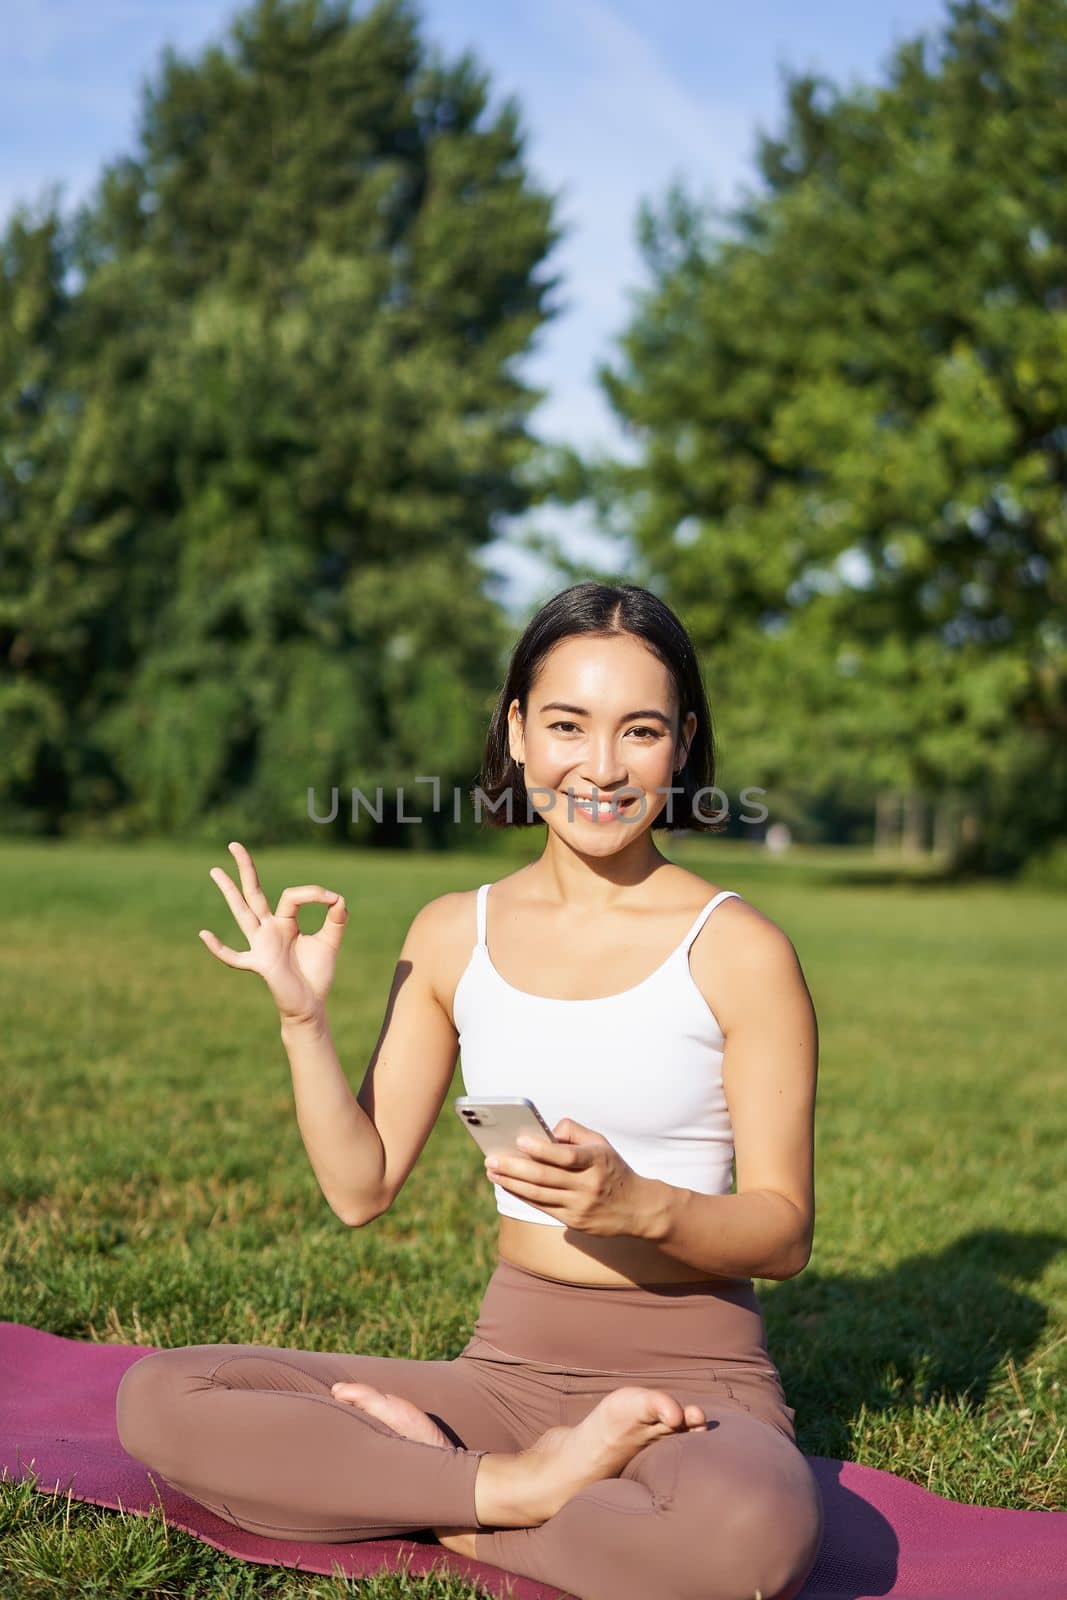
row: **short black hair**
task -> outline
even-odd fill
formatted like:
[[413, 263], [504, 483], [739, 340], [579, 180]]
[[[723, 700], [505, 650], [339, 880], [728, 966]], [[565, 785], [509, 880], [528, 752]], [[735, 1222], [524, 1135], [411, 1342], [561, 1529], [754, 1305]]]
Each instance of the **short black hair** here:
[[[485, 801], [485, 818], [494, 826], [544, 825], [543, 817], [529, 805], [523, 771], [510, 755], [507, 714], [511, 701], [517, 699], [525, 721], [529, 694], [544, 658], [558, 642], [578, 634], [599, 637], [629, 635], [642, 641], [666, 667], [672, 679], [678, 711], [679, 733], [690, 710], [697, 715], [697, 726], [676, 785], [683, 793], [670, 796], [653, 821], [652, 828], [717, 833], [728, 827], [728, 816], [707, 818], [692, 804], [699, 791], [714, 787], [715, 753], [713, 730], [699, 661], [687, 630], [669, 606], [649, 590], [633, 584], [610, 584], [589, 580], [568, 587], [545, 602], [529, 622], [514, 647], [488, 731], [481, 773], [474, 794]], [[512, 799], [510, 814], [505, 800], [510, 788]], [[504, 796], [505, 804], [492, 809]]]

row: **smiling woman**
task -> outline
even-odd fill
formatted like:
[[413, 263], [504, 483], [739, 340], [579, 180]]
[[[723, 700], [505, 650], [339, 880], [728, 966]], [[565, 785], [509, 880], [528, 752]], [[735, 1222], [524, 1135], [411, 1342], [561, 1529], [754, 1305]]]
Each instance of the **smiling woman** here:
[[[806, 1265], [814, 1221], [812, 1165], [817, 1039], [811, 1000], [789, 937], [738, 894], [673, 865], [656, 850], [654, 829], [683, 825], [666, 810], [672, 786], [689, 799], [713, 778], [713, 744], [699, 668], [683, 625], [657, 597], [635, 586], [584, 583], [541, 608], [518, 642], [488, 735], [485, 782], [498, 799], [513, 780], [546, 832], [540, 859], [491, 884], [432, 900], [415, 915], [402, 947], [377, 1047], [353, 1099], [325, 1025], [324, 1005], [346, 917], [343, 901], [318, 885], [286, 890], [273, 916], [247, 851], [237, 854], [243, 890], [219, 883], [252, 949], [242, 955], [204, 933], [212, 955], [265, 977], [282, 1011], [302, 1134], [331, 1206], [355, 1226], [387, 1211], [417, 1160], [446, 1098], [460, 1047], [467, 1093], [530, 1098], [555, 1137], [503, 1152], [495, 1175], [499, 1253], [467, 1345], [452, 1362], [214, 1344], [153, 1353], [127, 1369], [116, 1402], [122, 1443], [170, 1482], [244, 1529], [314, 1539], [370, 1539], [430, 1526], [446, 1547], [581, 1596], [793, 1599], [813, 1567], [822, 1534], [822, 1503], [769, 1349], [754, 1276], [791, 1277]], [[323, 899], [332, 904], [318, 936], [297, 934], [297, 905]], [[708, 1540], [710, 1506], [728, 1538]]]
[[[662, 603], [638, 587], [585, 584], [566, 591], [541, 610], [516, 646], [488, 735], [482, 787], [500, 802], [514, 779], [548, 834], [540, 860], [477, 892], [472, 943], [468, 905], [456, 921], [452, 950], [471, 950], [461, 972], [454, 955], [441, 980], [460, 1043], [466, 1092], [473, 1096], [512, 1095], [533, 1099], [544, 1119], [598, 1130], [628, 1165], [629, 1223], [572, 1216], [558, 1203], [560, 1176], [524, 1159], [496, 1180], [500, 1257], [517, 1266], [576, 1282], [732, 1281], [793, 1276], [808, 1261], [814, 1228], [813, 1125], [817, 1051], [815, 1009], [788, 935], [731, 889], [709, 892], [705, 880], [665, 861], [654, 846], [654, 828], [679, 824], [665, 813], [672, 788], [691, 796], [714, 781], [714, 747], [699, 670], [684, 628]], [[596, 817], [574, 797], [605, 795], [613, 802]]]
[[[551, 600], [532, 620], [515, 647], [487, 736], [485, 761], [476, 792], [487, 799], [487, 820], [494, 826], [537, 824], [565, 798], [569, 821], [577, 811], [589, 821], [593, 807], [577, 802], [596, 800], [613, 821], [645, 822], [652, 828], [718, 833], [728, 826], [727, 818], [710, 815], [696, 803], [701, 791], [713, 789], [715, 778], [714, 738], [699, 663], [687, 633], [670, 610], [637, 586], [577, 585]], [[607, 592], [626, 598], [626, 626], [610, 619], [602, 597]]]

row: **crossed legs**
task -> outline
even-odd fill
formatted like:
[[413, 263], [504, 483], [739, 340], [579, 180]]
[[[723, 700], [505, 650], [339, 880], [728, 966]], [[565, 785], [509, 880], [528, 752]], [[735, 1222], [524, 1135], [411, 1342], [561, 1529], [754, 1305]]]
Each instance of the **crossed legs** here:
[[[151, 1353], [133, 1364], [122, 1377], [116, 1395], [116, 1421], [122, 1446], [166, 1481], [237, 1526], [264, 1535], [328, 1542], [399, 1536], [437, 1523], [477, 1527], [474, 1484], [481, 1454], [515, 1449], [507, 1424], [477, 1390], [461, 1362], [380, 1357], [225, 1343], [186, 1346]], [[332, 1383], [353, 1380], [401, 1393], [432, 1415], [455, 1443], [446, 1448], [403, 1438], [375, 1417], [332, 1397]]]
[[[822, 1505], [810, 1466], [795, 1445], [774, 1427], [707, 1394], [664, 1387], [681, 1404], [700, 1403], [709, 1426], [670, 1434], [639, 1448], [618, 1474], [586, 1484], [536, 1527], [486, 1527], [478, 1518], [474, 1484], [483, 1454], [523, 1450], [554, 1423], [575, 1427], [597, 1401], [564, 1397], [543, 1384], [532, 1389], [522, 1368], [512, 1369], [489, 1388], [478, 1382], [470, 1361], [411, 1360], [218, 1343], [158, 1351], [137, 1361], [122, 1378], [115, 1401], [122, 1446], [170, 1483], [236, 1526], [271, 1536], [326, 1542], [392, 1537], [431, 1527], [472, 1530], [475, 1558], [593, 1600], [646, 1600], [650, 1593], [681, 1600], [793, 1600], [814, 1564], [822, 1531]], [[331, 1384], [355, 1381], [405, 1398], [430, 1416], [452, 1443], [446, 1446], [402, 1436], [369, 1412], [332, 1397]]]

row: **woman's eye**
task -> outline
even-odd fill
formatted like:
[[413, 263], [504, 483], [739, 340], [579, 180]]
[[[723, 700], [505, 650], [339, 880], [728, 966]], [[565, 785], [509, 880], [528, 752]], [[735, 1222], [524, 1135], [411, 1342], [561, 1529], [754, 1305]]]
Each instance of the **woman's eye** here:
[[[659, 732], [655, 729], [647, 727], [639, 727], [628, 731], [646, 735], [650, 740], [659, 737]], [[559, 721], [549, 725], [551, 731], [558, 729], [571, 729], [578, 726], [572, 722]]]

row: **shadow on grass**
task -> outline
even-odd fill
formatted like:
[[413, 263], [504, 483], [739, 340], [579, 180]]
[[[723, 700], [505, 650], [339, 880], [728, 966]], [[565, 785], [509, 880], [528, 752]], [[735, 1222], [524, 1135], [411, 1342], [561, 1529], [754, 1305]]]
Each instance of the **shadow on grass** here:
[[825, 1452], [845, 1459], [848, 1449], [847, 1421], [865, 1407], [868, 1413], [897, 1411], [902, 1405], [936, 1405], [939, 1399], [962, 1401], [980, 1409], [1009, 1359], [1019, 1368], [1032, 1356], [1049, 1321], [1049, 1310], [1025, 1288], [1040, 1278], [1049, 1260], [1065, 1250], [1067, 1236], [1049, 1231], [1026, 1233], [991, 1227], [970, 1232], [940, 1252], [906, 1257], [890, 1270], [863, 1277], [808, 1272], [761, 1290], [770, 1350], [801, 1426], [807, 1420], [818, 1426]]

